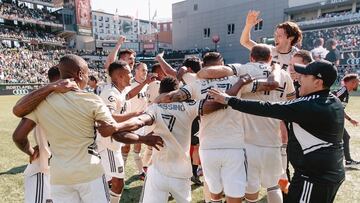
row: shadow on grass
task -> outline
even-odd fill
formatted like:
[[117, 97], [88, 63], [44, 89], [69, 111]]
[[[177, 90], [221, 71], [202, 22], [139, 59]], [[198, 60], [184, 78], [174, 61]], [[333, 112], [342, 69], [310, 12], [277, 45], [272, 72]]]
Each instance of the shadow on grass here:
[[134, 202], [139, 202], [141, 195], [142, 190], [142, 186], [135, 186], [137, 187], [132, 187], [128, 189], [123, 191], [123, 193], [121, 197], [121, 201], [119, 202], [123, 203]]
[[13, 175], [21, 173], [23, 173], [27, 165], [23, 165], [21, 166], [16, 167], [9, 169], [10, 170], [4, 172], [0, 172], [0, 175]]

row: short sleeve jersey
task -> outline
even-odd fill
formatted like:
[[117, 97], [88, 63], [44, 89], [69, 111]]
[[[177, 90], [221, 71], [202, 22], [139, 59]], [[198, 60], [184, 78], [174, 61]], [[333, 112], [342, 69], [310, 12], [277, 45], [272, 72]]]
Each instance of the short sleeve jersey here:
[[339, 89], [333, 92], [334, 95], [339, 98], [342, 103], [344, 107], [345, 108], [349, 101], [349, 94], [347, 88], [344, 86]]
[[52, 156], [50, 163], [51, 184], [64, 185], [76, 184], [89, 182], [102, 176], [103, 170], [100, 161], [100, 157], [97, 151], [95, 141], [96, 137], [95, 128], [95, 121], [102, 121], [110, 123], [115, 122], [108, 108], [105, 106], [100, 97], [92, 93], [70, 91], [63, 94], [57, 93], [53, 93], [46, 98], [34, 111], [25, 117], [40, 125], [47, 136], [52, 152]]
[[152, 163], [161, 173], [167, 176], [178, 178], [189, 178], [192, 176], [191, 161], [189, 153], [190, 149], [191, 133], [191, 124], [198, 114], [199, 108], [199, 102], [191, 101], [193, 102], [179, 102], [164, 104], [151, 104], [145, 112], [153, 118], [154, 124], [154, 133], [162, 137], [164, 141], [164, 147], [159, 151], [153, 149]]
[[[143, 112], [145, 109], [147, 105], [148, 101], [146, 93], [148, 88], [148, 84], [146, 84], [137, 95], [129, 100], [130, 106], [129, 112]], [[133, 80], [131, 84], [131, 90], [141, 84], [135, 80]]]
[[291, 58], [298, 50], [294, 45], [288, 53], [281, 53], [277, 51], [276, 47], [272, 46], [270, 47], [271, 51], [272, 61], [271, 63], [273, 64], [275, 63], [280, 65], [282, 69], [287, 70], [288, 68], [289, 63]]
[[[126, 90], [121, 91], [113, 84], [109, 84], [105, 85], [100, 95], [101, 99], [113, 114], [122, 114], [126, 112], [127, 111], [126, 94]], [[103, 137], [99, 135], [97, 139], [98, 143], [99, 151], [101, 151], [107, 148], [113, 151], [120, 151], [123, 144], [114, 140], [110, 137]]]
[[[245, 131], [245, 142], [251, 144], [268, 147], [280, 147], [282, 143], [280, 139], [280, 120], [276, 119], [262, 117], [254, 115], [246, 114], [242, 114]], [[258, 100], [263, 101], [276, 102], [287, 101], [287, 96], [295, 95], [295, 89], [291, 78], [288, 72], [281, 70], [280, 82], [279, 87], [272, 91], [253, 92], [241, 94], [241, 98], [252, 100]], [[256, 78], [266, 78], [271, 74], [272, 68], [270, 65], [261, 63], [248, 63], [243, 65], [237, 65], [233, 64], [236, 68], [237, 72], [240, 73], [245, 72]]]
[[[238, 124], [241, 120], [241, 113], [237, 111], [233, 111], [232, 109], [227, 108], [225, 109], [221, 109], [217, 111], [207, 115], [201, 116], [199, 135], [200, 145], [200, 149], [213, 149], [244, 148], [244, 134], [243, 127]], [[236, 76], [229, 76], [231, 77], [218, 78], [220, 79], [197, 80], [193, 83], [186, 85], [180, 89], [187, 94], [189, 99], [199, 100], [207, 98], [207, 91], [212, 88], [216, 88], [225, 91], [233, 86], [237, 82], [239, 78]], [[250, 92], [252, 85], [247, 85], [243, 88]], [[224, 139], [224, 134], [226, 134], [226, 139]], [[237, 94], [240, 95], [241, 93]]]
[[158, 95], [159, 96], [160, 81], [157, 80], [155, 81], [150, 82], [146, 93], [147, 97], [149, 103], [152, 103], [155, 99]]

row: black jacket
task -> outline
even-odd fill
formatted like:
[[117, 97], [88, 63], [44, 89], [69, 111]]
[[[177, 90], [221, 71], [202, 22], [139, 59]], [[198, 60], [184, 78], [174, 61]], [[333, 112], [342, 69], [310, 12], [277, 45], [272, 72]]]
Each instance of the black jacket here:
[[343, 163], [342, 139], [344, 127], [344, 110], [342, 104], [334, 95], [330, 94], [328, 90], [316, 92], [303, 97], [285, 102], [275, 103], [244, 100], [235, 98], [231, 98], [227, 104], [233, 108], [242, 112], [266, 117], [270, 117], [283, 120], [289, 123], [289, 131], [288, 146], [287, 150], [288, 154], [288, 158], [294, 169], [296, 174], [301, 175], [315, 182], [326, 183], [338, 183], [344, 180], [345, 174]]

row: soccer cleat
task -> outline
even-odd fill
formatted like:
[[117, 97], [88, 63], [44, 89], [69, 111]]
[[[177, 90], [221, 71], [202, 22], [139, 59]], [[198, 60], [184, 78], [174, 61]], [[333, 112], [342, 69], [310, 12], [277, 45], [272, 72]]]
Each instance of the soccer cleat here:
[[202, 183], [197, 175], [197, 178], [196, 176], [192, 176], [191, 179], [191, 181], [196, 185], [200, 185], [198, 186], [202, 185]]
[[146, 175], [144, 171], [143, 173], [139, 174], [138, 177], [140, 180], [145, 180]]
[[284, 194], [287, 194], [288, 193], [289, 185], [290, 185], [288, 180], [286, 179], [280, 179], [278, 182], [278, 184], [281, 190]]
[[350, 160], [346, 160], [345, 165], [346, 166], [359, 166], [360, 164], [360, 162], [358, 161]]

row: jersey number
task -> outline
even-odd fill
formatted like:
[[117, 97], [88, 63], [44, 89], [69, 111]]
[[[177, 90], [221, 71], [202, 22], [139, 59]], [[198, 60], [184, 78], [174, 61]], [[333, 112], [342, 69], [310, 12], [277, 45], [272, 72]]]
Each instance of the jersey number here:
[[170, 132], [172, 132], [176, 119], [176, 117], [172, 115], [166, 114], [161, 114], [161, 115], [165, 122], [169, 122], [166, 124], [168, 124], [168, 128]]

